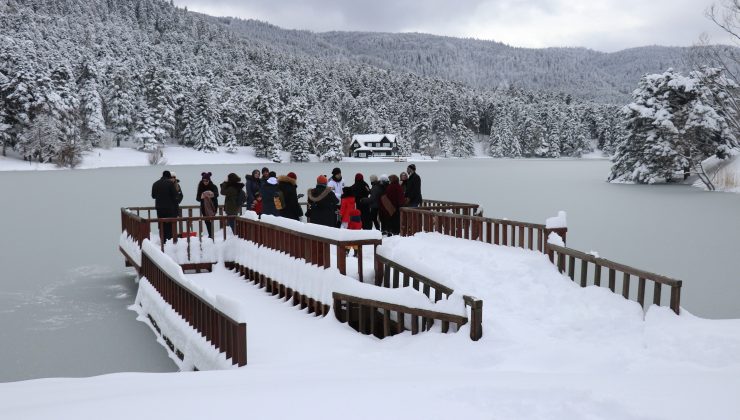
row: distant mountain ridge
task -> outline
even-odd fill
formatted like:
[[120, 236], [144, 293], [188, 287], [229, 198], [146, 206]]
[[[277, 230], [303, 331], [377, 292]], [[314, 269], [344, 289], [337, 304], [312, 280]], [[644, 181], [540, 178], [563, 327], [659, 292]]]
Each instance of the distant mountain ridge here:
[[513, 86], [533, 90], [544, 90], [566, 93], [585, 99], [609, 103], [626, 103], [642, 74], [661, 72], [668, 68], [684, 71], [688, 70], [687, 57], [691, 47], [646, 46], [608, 53], [582, 48], [554, 48], [536, 49], [512, 47], [499, 42], [466, 38], [458, 38], [417, 33], [331, 32], [319, 33], [303, 30], [288, 30], [262, 21], [233, 18], [212, 18], [244, 37], [290, 53], [299, 53], [326, 58], [357, 61], [380, 68], [409, 72], [423, 76], [460, 82], [475, 88], [493, 89]]

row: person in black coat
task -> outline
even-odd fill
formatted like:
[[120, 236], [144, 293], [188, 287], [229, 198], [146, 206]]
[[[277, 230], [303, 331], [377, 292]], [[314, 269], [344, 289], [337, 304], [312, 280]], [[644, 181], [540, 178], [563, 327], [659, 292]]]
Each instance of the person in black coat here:
[[[218, 198], [219, 194], [218, 189], [211, 181], [212, 172], [203, 172], [201, 181], [199, 183], [197, 188], [196, 199], [200, 204], [200, 208], [201, 216], [214, 216], [218, 214]], [[211, 201], [211, 205], [206, 208], [206, 204], [202, 196], [205, 191], [210, 191], [212, 194]], [[209, 237], [213, 239], [212, 221], [204, 221]]]
[[260, 189], [260, 193], [262, 197], [262, 207], [263, 205], [262, 215], [266, 214], [276, 216], [281, 216], [275, 204], [275, 198], [279, 195], [278, 183], [275, 172], [269, 172], [267, 181], [263, 182]]
[[328, 179], [322, 175], [317, 178], [317, 183], [316, 188], [308, 190], [307, 198], [309, 203], [310, 223], [332, 227], [336, 227], [337, 219], [337, 214], [336, 212], [339, 201], [334, 193], [332, 188], [327, 187]]
[[409, 176], [407, 182], [406, 181], [405, 195], [408, 207], [418, 207], [422, 204], [421, 184], [421, 180], [420, 176], [416, 172], [416, 168], [415, 164], [410, 164], [407, 168], [407, 172]]
[[253, 203], [255, 199], [255, 195], [260, 189], [260, 172], [257, 168], [251, 173], [253, 174], [245, 176], [245, 186], [247, 198], [246, 205], [247, 209], [251, 209]]
[[362, 229], [368, 230], [372, 229], [372, 221], [369, 203], [364, 199], [370, 196], [371, 187], [364, 181], [364, 176], [360, 173], [355, 174], [355, 182], [351, 187], [353, 196], [355, 197], [356, 207], [361, 213], [362, 225]]
[[[171, 173], [165, 170], [159, 180], [153, 183], [152, 188], [151, 196], [155, 201], [155, 206], [157, 214], [157, 218], [170, 218], [177, 217], [178, 204], [177, 197], [177, 190], [175, 184], [171, 178]], [[163, 227], [164, 242], [172, 238], [172, 223], [165, 223]]]
[[281, 217], [291, 218], [289, 219], [299, 220], [302, 215], [303, 217], [303, 211], [298, 202], [297, 189], [297, 174], [291, 172], [284, 176], [278, 177], [278, 186], [279, 190], [282, 194], [284, 208], [280, 212]]
[[367, 229], [371, 229], [373, 225], [377, 231], [381, 229], [381, 227], [378, 218], [380, 199], [384, 192], [384, 186], [378, 179], [376, 175], [370, 175], [371, 187], [369, 196], [361, 200], [364, 204], [368, 206], [369, 212], [369, 221], [372, 225]]

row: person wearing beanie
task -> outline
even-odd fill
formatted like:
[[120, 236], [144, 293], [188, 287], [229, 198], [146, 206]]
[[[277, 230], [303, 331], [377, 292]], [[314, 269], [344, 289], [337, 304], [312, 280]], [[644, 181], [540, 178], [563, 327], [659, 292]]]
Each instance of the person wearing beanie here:
[[268, 179], [270, 175], [270, 171], [268, 167], [263, 167], [262, 170], [262, 175], [261, 182], [264, 183]]
[[[218, 202], [218, 188], [211, 181], [212, 172], [201, 172], [201, 180], [198, 184], [197, 188], [196, 199], [200, 204], [200, 214], [204, 217], [211, 217], [216, 215], [219, 207]], [[209, 238], [213, 239], [212, 221], [204, 221], [208, 234]]]
[[364, 180], [364, 176], [360, 173], [355, 174], [355, 182], [352, 186], [352, 193], [355, 198], [357, 208], [360, 212], [362, 219], [362, 229], [368, 230], [372, 228], [372, 220], [371, 220], [369, 203], [365, 200], [370, 194], [370, 187]]
[[341, 170], [338, 168], [334, 168], [332, 171], [332, 176], [329, 180], [327, 186], [332, 187], [338, 201], [341, 200], [341, 196], [345, 185], [344, 181], [342, 177]]
[[281, 196], [283, 207], [280, 211], [280, 216], [295, 220], [299, 220], [302, 215], [303, 217], [303, 211], [298, 202], [297, 189], [297, 177], [295, 173], [291, 172], [284, 176], [277, 177], [279, 193]]
[[331, 187], [328, 186], [328, 181], [325, 176], [321, 175], [317, 177], [317, 184], [315, 188], [309, 189], [307, 193], [308, 209], [306, 215], [311, 223], [332, 227], [337, 227], [337, 206], [339, 202]]
[[416, 168], [415, 164], [410, 164], [407, 168], [408, 179], [405, 183], [405, 197], [408, 207], [418, 207], [422, 204], [421, 182], [421, 178], [416, 172]]
[[[177, 191], [174, 183], [171, 179], [171, 172], [164, 170], [160, 179], [153, 183], [152, 188], [151, 196], [155, 201], [155, 205], [157, 218], [172, 218], [177, 217], [178, 213]], [[164, 223], [162, 232], [164, 241], [172, 239], [173, 235], [172, 230], [174, 223]]]

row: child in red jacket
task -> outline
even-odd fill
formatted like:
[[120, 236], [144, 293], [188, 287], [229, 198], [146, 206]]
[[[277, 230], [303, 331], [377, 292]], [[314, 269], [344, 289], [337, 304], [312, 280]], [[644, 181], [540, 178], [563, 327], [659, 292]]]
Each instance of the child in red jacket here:
[[252, 210], [258, 214], [259, 215], [263, 214], [262, 213], [263, 208], [262, 201], [262, 197], [260, 193], [259, 192], [255, 192], [254, 196], [254, 200], [252, 204]]
[[340, 207], [341, 228], [348, 228], [350, 221], [351, 211], [356, 209], [356, 205], [355, 198], [350, 187], [344, 187], [342, 192]]

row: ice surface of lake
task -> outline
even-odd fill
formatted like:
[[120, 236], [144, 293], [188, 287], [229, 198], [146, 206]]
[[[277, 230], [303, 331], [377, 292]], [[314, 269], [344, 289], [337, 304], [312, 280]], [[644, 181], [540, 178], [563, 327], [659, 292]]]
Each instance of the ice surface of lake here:
[[[24, 172], [0, 172], [0, 185], [4, 194], [0, 233], [0, 382], [52, 376], [84, 376], [123, 371], [172, 371], [176, 369], [147, 327], [135, 321], [135, 314], [125, 308], [132, 303], [136, 292], [133, 272], [125, 268], [117, 248], [120, 231], [120, 206], [151, 206], [150, 185], [160, 176], [163, 166], [69, 171]], [[501, 160], [479, 159], [417, 163], [425, 198], [481, 203], [487, 216], [539, 222], [563, 209], [568, 212], [568, 246], [585, 251], [598, 251], [602, 257], [684, 280], [682, 306], [695, 314], [710, 318], [740, 318], [740, 194], [709, 193], [684, 186], [639, 186], [606, 184], [610, 162], [589, 160]], [[185, 194], [185, 204], [194, 204], [196, 185], [203, 170], [214, 172], [214, 180], [219, 183], [229, 171], [243, 175], [264, 165], [190, 166], [175, 167]], [[332, 164], [268, 165], [279, 173], [297, 172], [300, 192], [312, 186], [318, 174], [331, 174]], [[398, 173], [405, 169], [406, 163], [340, 163], [349, 183], [357, 171], [365, 174]]]

